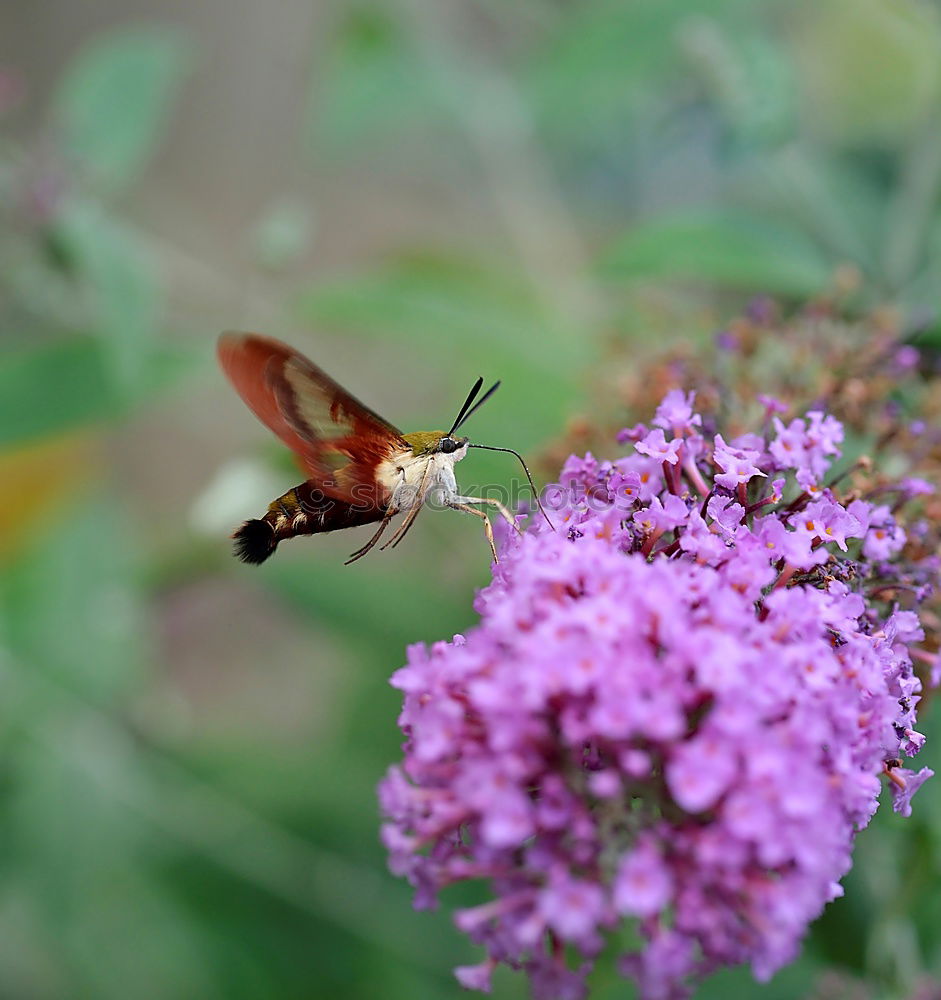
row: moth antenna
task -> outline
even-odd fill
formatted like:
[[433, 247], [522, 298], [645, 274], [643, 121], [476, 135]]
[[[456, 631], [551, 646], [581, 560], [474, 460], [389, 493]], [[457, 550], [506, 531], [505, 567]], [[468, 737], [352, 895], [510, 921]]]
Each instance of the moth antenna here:
[[462, 409], [462, 413], [449, 433], [452, 434], [474, 414], [493, 394], [500, 386], [502, 382], [498, 381], [487, 391], [470, 409], [466, 409], [466, 403], [465, 406], [466, 412]]
[[[552, 530], [556, 530], [555, 526], [549, 518], [542, 504], [537, 490], [529, 470], [524, 460], [520, 454], [513, 449], [504, 447], [490, 446], [473, 443], [469, 443], [467, 447], [509, 453], [517, 457], [523, 469], [533, 493], [537, 505], [540, 511]], [[488, 395], [499, 385], [499, 381], [487, 394]]]
[[479, 392], [483, 384], [483, 378], [479, 376], [470, 391], [453, 424], [447, 435], [451, 436], [465, 418], [471, 405]]

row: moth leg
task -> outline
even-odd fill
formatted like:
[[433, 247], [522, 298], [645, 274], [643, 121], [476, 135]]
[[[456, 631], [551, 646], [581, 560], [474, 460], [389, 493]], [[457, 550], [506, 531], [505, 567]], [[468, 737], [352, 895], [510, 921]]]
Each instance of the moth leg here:
[[415, 521], [422, 506], [416, 506], [407, 516], [394, 537], [384, 544], [383, 549], [387, 547], [394, 548], [399, 544], [411, 528]]
[[363, 546], [350, 555], [350, 557], [345, 561], [344, 565], [348, 565], [365, 556], [375, 545], [383, 533], [390, 522], [392, 517], [397, 513], [397, 509], [390, 506], [386, 512], [377, 530]]
[[395, 547], [398, 543], [405, 535], [411, 527], [417, 517], [422, 505], [419, 503], [412, 507], [408, 512], [402, 523], [391, 538], [381, 546], [380, 552], [390, 547]]
[[429, 475], [430, 463], [425, 466], [413, 504], [402, 523], [393, 536], [382, 545], [380, 551], [384, 551], [387, 548], [396, 546], [410, 529], [422, 507], [426, 483]]
[[464, 504], [488, 504], [497, 509], [502, 517], [518, 534], [522, 534], [522, 530], [509, 510], [498, 500], [492, 498], [459, 496], [455, 498], [456, 502]]
[[494, 562], [498, 563], [499, 559], [496, 551], [492, 527], [486, 513], [471, 506], [463, 501], [463, 498], [458, 497], [448, 502], [448, 506], [453, 509], [463, 511], [478, 517], [482, 519], [486, 537], [492, 553]]

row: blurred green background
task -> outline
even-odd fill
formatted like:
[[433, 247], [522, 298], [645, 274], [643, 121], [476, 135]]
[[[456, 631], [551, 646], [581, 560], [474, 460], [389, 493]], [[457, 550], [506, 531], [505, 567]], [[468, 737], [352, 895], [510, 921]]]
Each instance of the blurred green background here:
[[[924, 0], [619, 0], [384, 0], [284, 0], [272, 5], [239, 0], [3, 0], [0, 11], [0, 996], [7, 998], [455, 998], [450, 966], [478, 959], [442, 911], [413, 913], [408, 887], [388, 875], [377, 839], [376, 781], [399, 753], [398, 697], [386, 683], [410, 642], [447, 637], [473, 622], [472, 591], [487, 579], [488, 551], [473, 519], [427, 513], [401, 548], [343, 567], [365, 532], [290, 543], [259, 571], [232, 560], [227, 533], [298, 479], [283, 451], [242, 405], [214, 365], [214, 339], [221, 328], [257, 329], [293, 342], [404, 430], [444, 426], [478, 373], [505, 386], [474, 420], [474, 438], [536, 454], [580, 414], [597, 414], [592, 375], [672, 337], [707, 338], [752, 295], [769, 292], [787, 306], [836, 289], [851, 310], [891, 304], [919, 322], [934, 315], [941, 272], [941, 13]], [[815, 927], [801, 961], [761, 988], [741, 969], [708, 982], [701, 997], [937, 997], [941, 972], [940, 803], [931, 785], [908, 822], [883, 813], [861, 839], [846, 894]], [[462, 482], [508, 481], [517, 471], [500, 456], [474, 454], [460, 467]], [[631, 990], [603, 963], [593, 979], [595, 997], [630, 997]], [[497, 996], [524, 997], [524, 983], [501, 972]]]

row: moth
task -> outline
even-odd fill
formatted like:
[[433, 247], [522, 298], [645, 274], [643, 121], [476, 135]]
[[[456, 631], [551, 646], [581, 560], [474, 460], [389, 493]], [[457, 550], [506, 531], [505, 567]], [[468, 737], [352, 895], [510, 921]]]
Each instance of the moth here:
[[222, 369], [253, 413], [296, 454], [308, 478], [271, 503], [263, 517], [244, 522], [233, 534], [235, 555], [245, 563], [261, 564], [288, 538], [377, 523], [379, 527], [364, 545], [350, 555], [347, 565], [363, 557], [374, 547], [397, 514], [405, 514], [402, 522], [380, 549], [397, 546], [411, 528], [424, 504], [433, 498], [440, 504], [481, 518], [494, 561], [498, 560], [488, 514], [474, 505], [486, 505], [496, 510], [513, 529], [519, 531], [515, 518], [501, 502], [491, 497], [462, 496], [455, 480], [454, 466], [472, 448], [509, 452], [519, 458], [542, 514], [547, 518], [523, 458], [512, 449], [477, 444], [455, 434], [463, 424], [500, 387], [498, 381], [480, 396], [484, 380], [478, 377], [449, 430], [404, 433], [355, 398], [314, 363], [289, 346], [274, 339], [250, 333], [227, 332], [218, 339], [218, 358]]

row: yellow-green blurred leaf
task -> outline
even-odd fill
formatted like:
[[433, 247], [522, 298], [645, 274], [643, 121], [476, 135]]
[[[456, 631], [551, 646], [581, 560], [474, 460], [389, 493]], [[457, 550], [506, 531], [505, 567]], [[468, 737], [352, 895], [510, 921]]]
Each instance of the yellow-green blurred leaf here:
[[804, 0], [801, 17], [795, 18], [792, 49], [803, 91], [803, 111], [824, 144], [881, 143], [900, 140], [914, 127], [930, 127], [941, 98], [941, 17], [935, 4], [914, 0]]
[[112, 419], [151, 392], [178, 378], [194, 364], [194, 357], [161, 344], [155, 350], [138, 393], [131, 399], [118, 389], [104, 348], [95, 338], [79, 336], [14, 351], [0, 355], [0, 450], [48, 435]]
[[766, 292], [804, 298], [819, 293], [827, 284], [832, 271], [825, 257], [801, 231], [766, 219], [719, 211], [700, 211], [660, 217], [632, 228], [606, 254], [602, 265], [607, 274], [628, 280], [647, 279], [681, 279], [699, 284], [714, 284], [743, 291]]
[[78, 484], [86, 480], [98, 464], [94, 458], [88, 434], [71, 433], [39, 441], [12, 451], [0, 451], [0, 559], [5, 559], [29, 544], [34, 532], [57, 517], [58, 511]]

